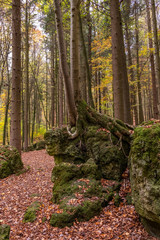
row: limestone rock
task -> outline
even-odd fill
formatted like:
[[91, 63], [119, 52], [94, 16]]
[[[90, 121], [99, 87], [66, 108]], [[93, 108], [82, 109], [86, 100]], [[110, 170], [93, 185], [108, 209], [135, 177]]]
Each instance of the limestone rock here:
[[21, 156], [20, 155], [16, 149], [10, 146], [0, 146], [0, 179], [7, 177], [12, 174], [17, 172], [21, 169], [23, 168], [23, 164], [21, 160]]
[[142, 218], [144, 225], [148, 231], [150, 233], [155, 236], [160, 238], [160, 124], [154, 124], [149, 126], [141, 126], [135, 129], [134, 137], [133, 142], [131, 149], [130, 155], [131, 167], [130, 171], [131, 177], [132, 199], [136, 210]]

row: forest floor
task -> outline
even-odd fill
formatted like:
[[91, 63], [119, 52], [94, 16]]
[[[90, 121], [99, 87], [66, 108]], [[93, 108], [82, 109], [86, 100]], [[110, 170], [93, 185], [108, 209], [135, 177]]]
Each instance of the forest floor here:
[[[25, 167], [30, 166], [30, 170], [18, 176], [14, 175], [10, 176], [7, 178], [0, 180], [0, 224], [7, 224], [11, 226], [10, 240], [14, 240], [18, 239], [23, 240], [76, 240], [83, 239], [88, 240], [97, 239], [114, 240], [118, 239], [135, 240], [156, 240], [156, 238], [149, 236], [140, 222], [133, 205], [127, 205], [125, 198], [126, 194], [131, 191], [127, 172], [124, 174], [120, 194], [123, 200], [119, 207], [115, 207], [112, 202], [106, 207], [102, 211], [100, 215], [93, 218], [87, 222], [77, 222], [71, 227], [66, 227], [62, 229], [50, 226], [49, 221], [51, 214], [60, 211], [59, 207], [51, 202], [53, 184], [51, 181], [51, 174], [54, 164], [53, 158], [47, 154], [45, 150], [41, 150], [26, 153], [22, 153], [22, 160], [25, 166]], [[41, 202], [41, 207], [37, 214], [37, 219], [32, 223], [23, 223], [23, 216], [28, 206], [35, 201]], [[103, 180], [103, 184], [105, 184], [105, 180]], [[42, 219], [46, 219], [45, 223]]]

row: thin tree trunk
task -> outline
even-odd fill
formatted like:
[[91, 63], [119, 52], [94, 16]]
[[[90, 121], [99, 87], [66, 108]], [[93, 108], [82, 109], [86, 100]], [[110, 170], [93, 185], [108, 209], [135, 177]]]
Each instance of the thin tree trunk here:
[[59, 67], [59, 102], [58, 100], [59, 104], [59, 127], [61, 128], [63, 124], [63, 79], [61, 67]]
[[54, 123], [55, 109], [55, 78], [54, 80], [55, 76], [54, 73], [55, 73], [54, 68], [55, 67], [54, 64], [55, 66], [54, 61], [54, 49], [56, 38], [54, 42], [54, 39], [55, 37], [53, 33], [52, 35], [51, 43], [52, 41], [51, 46], [51, 124], [52, 128], [54, 127]]
[[29, 131], [28, 133], [29, 127], [29, 94], [29, 31], [28, 14], [28, 0], [26, 0], [25, 18], [25, 90], [24, 107], [24, 150], [27, 150], [28, 148], [28, 139]]
[[9, 74], [8, 61], [7, 63], [7, 72], [8, 84], [7, 97], [6, 104], [5, 113], [5, 117], [3, 131], [3, 145], [7, 144], [6, 143], [7, 130], [8, 122], [8, 116], [10, 101], [10, 78]]
[[21, 15], [20, 0], [12, 0], [12, 95], [11, 116], [11, 128], [10, 141], [10, 145], [16, 147], [18, 150], [20, 154], [21, 152]]
[[140, 79], [139, 64], [139, 33], [138, 18], [137, 6], [137, 2], [135, 2], [135, 26], [136, 42], [136, 58], [137, 64], [136, 64], [137, 80], [138, 95], [139, 105], [139, 124], [143, 122], [144, 120], [143, 110], [142, 105], [141, 87]]
[[125, 26], [126, 40], [128, 56], [128, 71], [130, 76], [131, 82], [132, 84], [130, 88], [131, 88], [131, 103], [133, 114], [133, 118], [135, 125], [138, 125], [138, 115], [136, 99], [136, 88], [134, 82], [134, 74], [132, 58], [131, 50], [130, 35], [130, 31], [128, 25], [129, 25], [130, 15], [130, 0], [127, 0], [126, 3], [125, 21]]
[[150, 35], [152, 32], [151, 24], [150, 13], [149, 4], [148, 0], [145, 0], [146, 4], [147, 16], [148, 34], [149, 45], [150, 53], [150, 60], [151, 68], [152, 84], [153, 100], [153, 110], [154, 118], [157, 119], [158, 119], [158, 98], [156, 86], [156, 81], [155, 68], [154, 59], [153, 50], [152, 52], [153, 46], [152, 39]]
[[88, 88], [88, 93], [89, 105], [93, 108], [94, 108], [94, 104], [91, 88], [91, 74], [89, 65], [87, 53], [84, 39], [82, 24], [82, 21], [80, 15], [79, 16], [80, 28], [80, 32], [82, 44], [84, 57], [85, 58], [85, 62], [87, 74], [87, 80], [88, 84], [86, 85], [88, 85], [87, 90]]
[[103, 112], [102, 111], [101, 106], [101, 91], [100, 87], [101, 83], [101, 74], [99, 70], [98, 75], [98, 83], [99, 87], [98, 90], [99, 104], [99, 113]]
[[158, 38], [157, 23], [156, 15], [155, 6], [155, 1], [153, 0], [151, 0], [152, 10], [152, 16], [153, 28], [154, 38], [155, 54], [155, 61], [156, 73], [157, 77], [158, 93], [159, 98], [158, 101], [159, 99], [158, 105], [159, 111], [160, 113], [160, 63], [159, 48]]

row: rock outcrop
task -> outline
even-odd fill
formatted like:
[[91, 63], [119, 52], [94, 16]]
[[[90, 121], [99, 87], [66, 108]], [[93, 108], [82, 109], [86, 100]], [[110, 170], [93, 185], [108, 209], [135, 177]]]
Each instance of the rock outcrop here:
[[151, 122], [149, 126], [147, 122], [147, 124], [143, 126], [137, 127], [133, 136], [133, 141], [130, 154], [130, 161], [131, 166], [130, 171], [131, 181], [132, 195], [132, 199], [136, 210], [141, 217], [143, 223], [147, 231], [151, 234], [159, 238], [160, 238], [160, 124], [158, 123]]
[[[122, 139], [123, 133], [124, 130], [128, 140], [129, 133], [127, 128], [122, 122], [122, 126], [112, 120], [108, 125], [108, 128], [105, 128], [100, 125], [94, 124], [96, 125], [90, 124], [86, 125], [77, 137], [71, 138], [66, 128], [50, 130], [45, 135], [46, 149], [50, 155], [54, 156], [55, 164], [52, 173], [52, 180], [54, 184], [53, 191], [53, 196], [52, 198], [53, 202], [60, 205], [60, 212], [52, 215], [50, 221], [51, 225], [58, 227], [71, 226], [76, 218], [78, 221], [87, 220], [94, 216], [99, 214], [102, 208], [106, 206], [110, 200], [114, 197], [116, 206], [119, 206], [120, 198], [118, 194], [120, 187], [119, 181], [123, 172], [126, 168], [128, 159], [127, 156], [129, 154], [130, 144], [126, 141]], [[100, 179], [103, 178], [112, 180], [112, 184], [106, 188], [102, 187]], [[115, 130], [119, 127], [122, 131]], [[114, 123], [116, 127], [114, 129]], [[112, 132], [113, 128], [114, 135]]]

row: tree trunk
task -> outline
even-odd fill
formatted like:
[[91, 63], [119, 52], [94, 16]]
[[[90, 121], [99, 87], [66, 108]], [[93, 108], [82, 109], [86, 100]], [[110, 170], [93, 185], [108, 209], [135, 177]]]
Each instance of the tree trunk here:
[[7, 97], [6, 104], [5, 113], [5, 117], [3, 131], [3, 145], [7, 144], [6, 143], [7, 130], [8, 120], [8, 116], [10, 101], [10, 78], [9, 74], [8, 59], [7, 61], [7, 72], [8, 84]]
[[153, 27], [154, 39], [155, 55], [155, 62], [156, 72], [157, 78], [158, 94], [159, 97], [158, 102], [158, 109], [160, 113], [160, 64], [159, 47], [158, 39], [157, 22], [156, 16], [155, 5], [155, 1], [153, 0], [151, 0], [152, 10], [152, 17]]
[[137, 81], [138, 94], [139, 106], [139, 124], [143, 122], [144, 120], [143, 112], [142, 103], [141, 88], [140, 77], [139, 66], [140, 68], [139, 63], [139, 32], [138, 19], [138, 15], [137, 2], [135, 2], [135, 26], [136, 42], [136, 59], [137, 63], [136, 65]]
[[79, 5], [77, 0], [71, 0], [71, 29], [70, 52], [70, 59], [71, 57], [70, 64], [70, 73], [71, 81], [73, 86], [75, 103], [77, 104], [81, 97], [80, 94], [80, 82], [79, 63], [79, 23]]
[[26, 0], [25, 18], [25, 89], [24, 106], [24, 150], [27, 150], [28, 148], [28, 138], [29, 132], [28, 134], [29, 128], [29, 123], [28, 125], [29, 119], [29, 30], [28, 13], [28, 0]]
[[62, 17], [61, 14], [60, 4], [59, 0], [54, 0], [56, 17], [57, 32], [58, 38], [58, 42], [60, 55], [60, 59], [61, 63], [63, 76], [65, 89], [67, 105], [68, 110], [69, 114], [70, 123], [71, 125], [75, 125], [76, 121], [76, 114], [77, 116], [76, 110], [73, 92], [73, 88], [70, 77], [69, 76], [69, 69], [67, 63], [67, 59], [65, 43], [63, 31]]
[[63, 77], [61, 67], [60, 65], [59, 70], [59, 83], [58, 81], [59, 85], [59, 102], [58, 100], [59, 104], [59, 124], [58, 124], [60, 128], [62, 127], [63, 123]]
[[128, 0], [126, 1], [125, 22], [125, 28], [126, 40], [128, 56], [128, 72], [130, 76], [131, 82], [131, 105], [133, 113], [133, 118], [135, 125], [138, 125], [138, 115], [136, 99], [136, 89], [134, 81], [134, 74], [132, 58], [131, 49], [130, 36], [129, 23], [130, 25], [129, 19], [130, 21], [130, 0]]
[[119, 30], [121, 26], [120, 25], [121, 23], [120, 18], [119, 5], [119, 1], [117, 0], [111, 0], [110, 3], [111, 24], [112, 46], [112, 58], [113, 78], [113, 88], [114, 108], [114, 116], [119, 119], [124, 121], [124, 106], [123, 83], [123, 77], [121, 59], [121, 53], [120, 34]]
[[153, 110], [154, 118], [157, 119], [158, 119], [158, 105], [157, 107], [158, 102], [158, 98], [156, 86], [156, 79], [155, 70], [154, 57], [152, 49], [153, 49], [153, 45], [151, 35], [152, 31], [151, 24], [150, 13], [149, 4], [148, 0], [145, 0], [146, 4], [147, 16], [148, 34], [149, 45], [150, 53], [150, 60], [151, 68], [152, 84], [153, 100]]
[[54, 51], [55, 44], [56, 38], [54, 42], [54, 39], [55, 38], [54, 34], [52, 34], [51, 39], [51, 124], [52, 128], [54, 127], [54, 123], [55, 111], [55, 75], [54, 66], [55, 68], [54, 64], [55, 66], [54, 61], [54, 54], [55, 56]]
[[11, 116], [11, 126], [10, 141], [10, 145], [16, 147], [18, 150], [20, 154], [21, 152], [21, 15], [20, 0], [12, 0], [12, 95]]
[[91, 74], [89, 64], [87, 53], [85, 44], [83, 30], [82, 25], [82, 21], [80, 16], [79, 14], [80, 29], [81, 41], [82, 43], [83, 53], [85, 61], [86, 68], [87, 74], [88, 89], [88, 93], [89, 105], [93, 108], [94, 108], [94, 104], [91, 88]]

